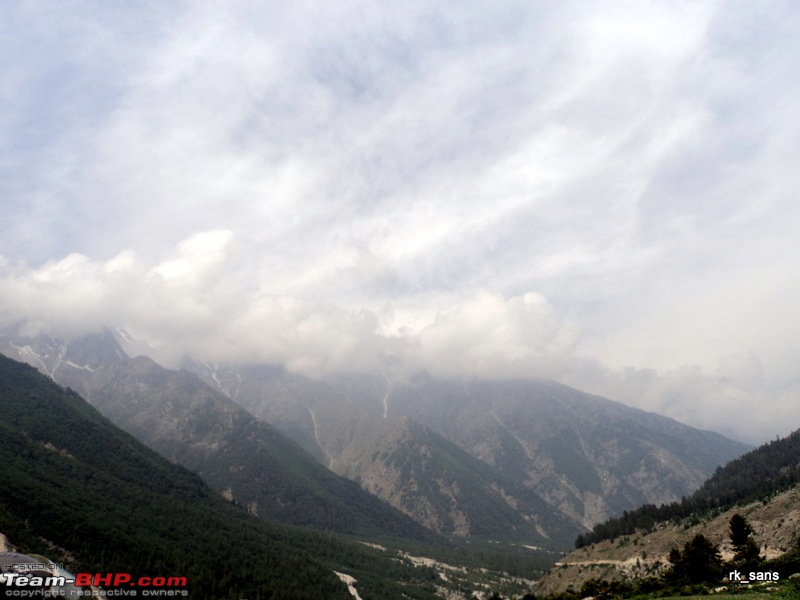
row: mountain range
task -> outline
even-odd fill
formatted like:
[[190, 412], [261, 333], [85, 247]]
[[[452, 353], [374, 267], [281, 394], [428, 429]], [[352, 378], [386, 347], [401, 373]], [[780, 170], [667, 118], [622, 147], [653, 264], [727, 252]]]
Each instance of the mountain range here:
[[191, 373], [165, 369], [146, 357], [128, 358], [109, 330], [69, 344], [47, 337], [30, 340], [25, 344], [13, 344], [17, 354], [62, 384], [78, 392], [117, 425], [170, 460], [200, 474], [207, 483], [229, 500], [241, 504], [250, 512], [267, 520], [354, 535], [393, 536], [421, 540], [433, 538], [431, 532], [350, 481], [331, 472], [295, 443], [263, 420], [259, 420]]
[[[444, 380], [422, 375], [403, 383], [372, 375], [342, 375], [314, 381], [273, 366], [217, 367], [190, 361], [185, 365], [256, 416], [265, 419], [298, 442], [336, 472], [361, 483], [363, 487], [436, 530], [454, 534], [472, 534], [483, 531], [482, 517], [467, 506], [466, 493], [479, 488], [486, 496], [486, 505], [504, 504], [520, 514], [528, 526], [494, 527], [494, 535], [514, 537], [519, 533], [542, 544], [557, 540], [561, 543], [611, 516], [646, 503], [669, 503], [693, 492], [719, 466], [750, 448], [712, 432], [694, 429], [668, 418], [585, 393], [549, 380]], [[461, 479], [453, 468], [437, 471], [445, 455], [453, 457], [459, 449], [459, 463], [473, 466], [470, 480]], [[436, 490], [429, 490], [424, 500], [407, 490], [418, 490], [420, 479], [436, 480]]]
[[0, 352], [27, 362], [80, 393], [117, 424], [174, 461], [198, 471], [216, 490], [264, 518], [350, 533], [367, 531], [422, 540], [434, 532], [463, 538], [497, 540], [558, 549], [608, 517], [644, 503], [671, 502], [694, 491], [715, 468], [749, 449], [746, 445], [550, 381], [439, 380], [423, 374], [408, 381], [391, 381], [381, 375], [342, 375], [316, 381], [270, 365], [220, 366], [187, 359], [182, 370], [168, 370], [143, 357], [127, 357], [118, 335], [110, 331], [69, 341], [43, 336], [31, 338], [9, 330], [0, 337]]
[[[29, 365], [0, 356], [0, 551], [42, 555], [76, 573], [123, 573], [134, 578], [160, 576], [179, 579], [178, 587], [158, 594], [234, 600], [244, 598], [283, 599], [360, 597], [391, 600], [481, 597], [490, 588], [515, 597], [525, 593], [550, 560], [524, 547], [499, 551], [486, 545], [454, 544], [437, 537], [422, 542], [411, 538], [375, 543], [376, 530], [365, 530], [356, 536], [321, 532], [315, 529], [268, 522], [210, 488], [197, 474], [171, 462], [118, 428], [70, 388], [62, 387]], [[130, 584], [110, 595], [134, 595]]]

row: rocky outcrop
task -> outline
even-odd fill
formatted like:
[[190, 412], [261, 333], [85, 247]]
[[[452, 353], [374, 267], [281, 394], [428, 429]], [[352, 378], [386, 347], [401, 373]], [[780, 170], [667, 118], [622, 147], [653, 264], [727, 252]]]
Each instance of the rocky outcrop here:
[[[275, 367], [256, 366], [243, 368], [215, 367], [193, 363], [190, 367], [210, 383], [215, 382], [232, 393], [235, 400], [293, 437], [337, 472], [346, 475], [397, 506], [397, 500], [375, 483], [376, 473], [391, 474], [391, 454], [369, 447], [380, 442], [384, 425], [404, 416], [444, 439], [494, 471], [493, 478], [514, 481], [514, 486], [501, 486], [508, 506], [524, 506], [526, 497], [537, 499], [536, 514], [521, 512], [544, 536], [558, 537], [555, 517], [571, 522], [571, 533], [563, 541], [569, 545], [577, 534], [613, 516], [647, 503], [668, 503], [690, 494], [720, 465], [750, 449], [713, 432], [697, 430], [667, 418], [584, 393], [552, 381], [518, 381], [439, 380], [421, 375], [415, 381], [393, 382], [382, 376], [343, 375], [315, 382]], [[357, 447], [358, 460], [351, 456]]]

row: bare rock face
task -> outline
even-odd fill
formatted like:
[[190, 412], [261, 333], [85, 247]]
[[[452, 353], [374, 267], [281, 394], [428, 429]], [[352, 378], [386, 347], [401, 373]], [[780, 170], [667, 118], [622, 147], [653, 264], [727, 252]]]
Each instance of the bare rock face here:
[[[406, 417], [388, 417], [372, 416], [363, 417], [351, 440], [330, 465], [334, 471], [356, 481], [365, 489], [383, 499], [414, 519], [435, 531], [458, 536], [497, 536], [548, 544], [548, 534], [537, 526], [538, 515], [549, 513], [546, 504], [527, 488], [504, 476], [432, 430]], [[559, 536], [572, 535], [572, 529], [566, 519], [556, 517], [549, 520], [553, 532]]]
[[[221, 382], [237, 402], [289, 434], [338, 473], [360, 482], [362, 486], [424, 523], [440, 523], [438, 530], [455, 534], [453, 517], [429, 516], [430, 503], [412, 502], [410, 490], [419, 490], [419, 478], [408, 479], [405, 497], [397, 487], [397, 463], [411, 445], [417, 449], [417, 471], [432, 460], [429, 446], [413, 436], [435, 434], [489, 468], [492, 474], [482, 483], [484, 489], [492, 489], [537, 532], [533, 539], [565, 539], [613, 516], [645, 503], [662, 504], [690, 494], [720, 465], [750, 449], [716, 433], [697, 430], [667, 418], [584, 393], [552, 381], [484, 381], [438, 380], [424, 375], [411, 382], [391, 382], [381, 376], [348, 375], [315, 382], [276, 367], [216, 368], [195, 364], [191, 367], [209, 382]], [[413, 431], [406, 443], [384, 448], [386, 426], [400, 417], [424, 427]], [[474, 523], [477, 516], [466, 510], [460, 522]], [[570, 523], [568, 535], [563, 528], [564, 521]]]

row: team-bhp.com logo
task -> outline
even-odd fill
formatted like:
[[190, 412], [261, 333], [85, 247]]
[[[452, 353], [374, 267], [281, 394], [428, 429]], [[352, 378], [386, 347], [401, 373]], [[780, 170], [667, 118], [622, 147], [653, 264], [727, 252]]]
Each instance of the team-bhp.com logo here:
[[66, 570], [61, 564], [52, 562], [40, 555], [25, 555], [17, 553], [0, 552], [0, 597], [58, 597], [65, 598], [82, 597], [123, 596], [166, 597], [189, 596], [186, 577], [147, 576], [135, 577], [129, 573], [80, 573], [74, 574]]
[[[69, 586], [74, 586], [80, 588], [98, 588], [102, 587], [121, 588], [141, 588], [141, 596], [164, 596], [189, 595], [186, 591], [187, 577], [141, 577], [135, 578], [129, 573], [78, 573], [71, 577], [33, 574], [33, 573], [12, 573], [4, 573], [5, 585], [11, 588], [63, 588]], [[131, 595], [116, 593], [120, 590], [114, 589], [100, 592], [96, 595]], [[76, 590], [73, 595], [95, 595], [90, 590]], [[163, 590], [169, 590], [174, 593], [164, 593]], [[187, 594], [177, 594], [176, 590]]]

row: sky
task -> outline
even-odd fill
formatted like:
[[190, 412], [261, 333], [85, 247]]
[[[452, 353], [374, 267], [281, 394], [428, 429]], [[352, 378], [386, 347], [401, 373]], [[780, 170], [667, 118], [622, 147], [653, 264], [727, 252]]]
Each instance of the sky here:
[[302, 1], [9, 1], [0, 8], [0, 324], [72, 336], [108, 327], [124, 328], [144, 351], [169, 366], [188, 355], [212, 362], [270, 362], [316, 378], [340, 371], [370, 371], [400, 378], [422, 370], [441, 377], [545, 377], [755, 444], [800, 428], [800, 254], [798, 250], [800, 170], [800, 6], [795, 2], [705, 0], [426, 2]]

